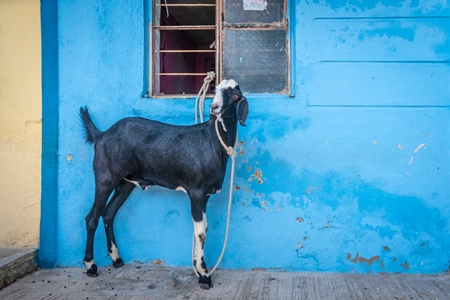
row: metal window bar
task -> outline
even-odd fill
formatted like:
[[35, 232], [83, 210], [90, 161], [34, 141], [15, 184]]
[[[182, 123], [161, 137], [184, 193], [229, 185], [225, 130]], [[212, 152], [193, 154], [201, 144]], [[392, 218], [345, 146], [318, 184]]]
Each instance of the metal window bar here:
[[[168, 96], [160, 92], [159, 87], [160, 76], [206, 76], [207, 72], [202, 72], [198, 73], [194, 72], [160, 72], [159, 67], [159, 53], [216, 53], [215, 66], [215, 73], [218, 74], [219, 53], [220, 45], [217, 41], [220, 41], [219, 36], [220, 26], [220, 14], [217, 4], [221, 4], [222, 0], [216, 0], [216, 4], [188, 3], [169, 4], [165, 3], [155, 3], [159, 0], [153, 0], [153, 15], [151, 29], [152, 39], [151, 52], [152, 69], [151, 82], [152, 96]], [[168, 50], [160, 49], [159, 32], [168, 30], [178, 30], [182, 31], [191, 30], [215, 30], [216, 34], [215, 33], [216, 42], [214, 43], [215, 50], [199, 49]], [[215, 14], [215, 25], [189, 25], [167, 26], [160, 26], [160, 15], [162, 7], [184, 7], [187, 9], [194, 7], [216, 7]], [[181, 97], [191, 96], [183, 94], [172, 95], [170, 96]], [[216, 77], [216, 82], [219, 80]], [[213, 96], [209, 94], [208, 96]]]
[[162, 53], [213, 53], [217, 51], [213, 50], [155, 50], [155, 52]]
[[156, 4], [156, 6], [163, 7], [213, 7], [217, 5], [215, 4]]
[[156, 75], [165, 76], [205, 76], [208, 74], [206, 73], [156, 73]]
[[183, 25], [180, 25], [176, 26], [153, 26], [153, 29], [156, 30], [214, 30], [216, 29], [216, 25], [193, 25], [187, 26]]

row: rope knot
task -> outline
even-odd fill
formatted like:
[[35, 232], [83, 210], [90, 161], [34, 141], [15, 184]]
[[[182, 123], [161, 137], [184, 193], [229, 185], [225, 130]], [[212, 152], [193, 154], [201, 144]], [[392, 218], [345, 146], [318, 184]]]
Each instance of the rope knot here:
[[215, 72], [213, 71], [209, 71], [211, 72], [207, 72], [207, 76], [204, 79], [204, 83], [207, 83], [209, 86], [209, 84], [215, 77]]
[[230, 157], [235, 158], [236, 158], [237, 154], [234, 148], [230, 146], [226, 148], [227, 153]]

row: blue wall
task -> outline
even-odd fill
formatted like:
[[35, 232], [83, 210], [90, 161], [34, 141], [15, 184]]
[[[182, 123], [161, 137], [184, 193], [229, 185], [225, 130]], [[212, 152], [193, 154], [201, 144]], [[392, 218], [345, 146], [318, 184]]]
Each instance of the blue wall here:
[[[247, 126], [239, 129], [241, 145], [237, 161], [229, 243], [221, 268], [270, 268], [297, 271], [378, 272], [433, 273], [449, 270], [450, 251], [450, 6], [448, 1], [298, 1], [289, 1], [292, 80], [292, 97], [280, 95], [248, 95], [250, 110]], [[116, 0], [113, 5], [110, 1], [59, 1], [56, 13], [58, 65], [57, 69], [59, 108], [57, 117], [44, 115], [44, 123], [58, 129], [58, 134], [44, 137], [58, 143], [58, 163], [43, 166], [44, 172], [57, 174], [56, 205], [43, 202], [43, 221], [56, 208], [56, 229], [53, 235], [41, 237], [41, 252], [56, 245], [56, 256], [41, 257], [41, 261], [51, 261], [62, 266], [81, 266], [86, 236], [84, 218], [93, 202], [94, 180], [92, 169], [93, 147], [84, 143], [78, 115], [79, 106], [87, 105], [96, 124], [102, 131], [124, 116], [141, 116], [176, 124], [193, 124], [194, 100], [140, 98], [148, 86], [147, 7], [141, 0]], [[115, 226], [118, 246], [124, 261], [150, 263], [155, 259], [163, 259], [166, 265], [189, 265], [191, 260], [192, 223], [186, 194], [155, 187], [143, 192], [136, 188], [117, 216]], [[226, 181], [222, 193], [211, 198], [208, 207], [209, 230], [205, 248], [207, 265], [213, 265], [220, 254], [225, 228], [228, 193]], [[101, 223], [96, 235], [95, 259], [99, 265], [110, 265], [103, 228]], [[44, 94], [44, 105], [54, 100]]]

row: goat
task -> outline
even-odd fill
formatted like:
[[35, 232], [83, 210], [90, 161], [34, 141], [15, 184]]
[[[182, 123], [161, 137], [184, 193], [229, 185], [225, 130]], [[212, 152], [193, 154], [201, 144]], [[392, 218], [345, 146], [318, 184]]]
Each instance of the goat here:
[[223, 184], [228, 158], [227, 149], [222, 145], [218, 134], [227, 147], [234, 146], [237, 135], [237, 121], [244, 127], [248, 112], [248, 102], [241, 92], [238, 84], [233, 80], [223, 80], [216, 88], [216, 94], [210, 106], [210, 120], [204, 123], [188, 126], [172, 125], [138, 117], [132, 117], [121, 119], [104, 132], [100, 131], [93, 122], [86, 107], [80, 107], [80, 117], [84, 126], [87, 143], [94, 144], [95, 151], [93, 163], [93, 169], [95, 177], [95, 196], [93, 205], [86, 217], [87, 239], [84, 260], [88, 276], [94, 277], [98, 276], [97, 269], [93, 256], [94, 236], [100, 216], [103, 218], [106, 234], [108, 254], [111, 258], [115, 268], [125, 265], [119, 255], [113, 230], [114, 219], [117, 212], [137, 185], [144, 189], [155, 184], [170, 189], [183, 191], [189, 195], [194, 228], [195, 244], [193, 265], [198, 276], [200, 287], [206, 289], [212, 288], [212, 281], [205, 264], [203, 248], [207, 232], [206, 206], [210, 195], [219, 192]]

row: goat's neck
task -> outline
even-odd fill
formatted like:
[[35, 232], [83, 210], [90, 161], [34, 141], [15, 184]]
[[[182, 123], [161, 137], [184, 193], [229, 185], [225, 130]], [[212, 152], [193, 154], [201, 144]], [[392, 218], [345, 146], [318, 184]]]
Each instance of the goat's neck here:
[[237, 133], [237, 119], [235, 118], [224, 118], [222, 119], [217, 119], [216, 122], [218, 122], [219, 133], [222, 139], [227, 146], [229, 146], [234, 147], [236, 139]]

